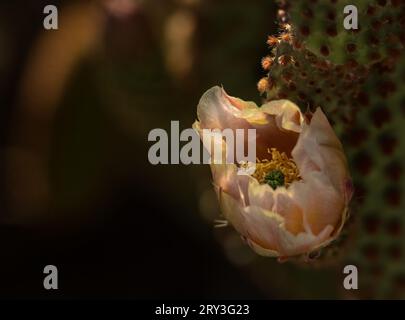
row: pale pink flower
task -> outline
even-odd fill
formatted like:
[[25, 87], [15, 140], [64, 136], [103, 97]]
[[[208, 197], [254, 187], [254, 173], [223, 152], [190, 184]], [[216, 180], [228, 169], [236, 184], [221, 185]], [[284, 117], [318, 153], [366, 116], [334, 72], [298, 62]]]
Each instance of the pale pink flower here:
[[263, 159], [271, 157], [268, 150], [274, 148], [283, 153], [295, 164], [300, 176], [287, 185], [280, 185], [274, 189], [269, 184], [261, 182], [254, 176], [237, 174], [239, 164], [211, 164], [214, 185], [219, 199], [221, 210], [224, 216], [258, 254], [267, 256], [288, 257], [312, 252], [327, 245], [338, 236], [344, 224], [353, 190], [345, 156], [342, 146], [322, 110], [318, 107], [309, 120], [295, 104], [288, 100], [270, 101], [259, 108], [252, 102], [248, 102], [229, 96], [221, 87], [213, 87], [202, 96], [197, 109], [198, 120], [193, 126], [201, 136], [202, 129], [256, 129], [257, 157]]

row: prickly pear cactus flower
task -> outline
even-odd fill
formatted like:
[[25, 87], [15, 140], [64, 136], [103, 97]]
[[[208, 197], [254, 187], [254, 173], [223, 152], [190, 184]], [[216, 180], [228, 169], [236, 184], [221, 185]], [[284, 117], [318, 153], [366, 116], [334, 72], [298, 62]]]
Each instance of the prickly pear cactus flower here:
[[238, 163], [210, 164], [215, 188], [223, 215], [242, 236], [254, 251], [261, 255], [285, 258], [310, 253], [328, 245], [332, 241], [338, 237], [345, 222], [349, 204], [353, 191], [345, 155], [341, 144], [324, 114], [320, 108], [310, 115], [304, 115], [296, 105], [288, 100], [271, 101], [258, 108], [256, 104], [229, 96], [221, 87], [213, 87], [202, 96], [197, 109], [198, 120], [192, 126], [202, 138], [203, 129], [256, 129], [256, 170], [250, 175], [238, 175]]

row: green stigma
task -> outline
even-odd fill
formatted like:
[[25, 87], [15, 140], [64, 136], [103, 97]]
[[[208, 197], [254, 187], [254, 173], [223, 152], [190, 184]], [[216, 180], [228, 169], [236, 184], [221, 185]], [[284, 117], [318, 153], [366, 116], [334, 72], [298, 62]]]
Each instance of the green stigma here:
[[264, 181], [273, 188], [274, 191], [278, 186], [283, 186], [285, 182], [285, 178], [283, 173], [279, 170], [272, 170], [265, 176]]

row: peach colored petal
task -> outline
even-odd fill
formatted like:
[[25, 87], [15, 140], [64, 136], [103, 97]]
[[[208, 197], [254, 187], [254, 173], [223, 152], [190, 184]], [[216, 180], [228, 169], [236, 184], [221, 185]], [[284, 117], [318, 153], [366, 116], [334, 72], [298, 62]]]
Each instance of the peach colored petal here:
[[281, 152], [285, 152], [289, 156], [291, 156], [291, 153], [297, 142], [299, 135], [298, 133], [291, 131], [284, 130], [280, 130], [277, 124], [274, 116], [268, 115], [268, 125], [255, 125], [254, 128], [256, 129], [257, 139], [256, 143], [257, 147], [257, 157], [260, 159], [267, 159], [269, 156], [268, 149], [272, 148], [276, 148]]
[[333, 230], [333, 226], [328, 225], [316, 236], [309, 233], [301, 233], [294, 235], [286, 230], [284, 224], [284, 219], [280, 215], [270, 211], [265, 210], [259, 207], [250, 206], [245, 208], [245, 215], [246, 227], [250, 244], [255, 244], [251, 247], [258, 250], [258, 254], [264, 254], [268, 249], [272, 253], [277, 252], [279, 256], [291, 256], [311, 252], [314, 247], [322, 246], [329, 238]]
[[236, 165], [230, 164], [224, 164], [222, 165], [211, 165], [211, 169], [213, 178], [214, 185], [220, 188], [225, 192], [231, 196], [245, 206], [249, 204], [248, 189], [248, 185], [251, 177], [247, 175], [238, 175]]
[[304, 121], [304, 119], [297, 105], [288, 100], [276, 100], [267, 103], [262, 106], [261, 109], [264, 112], [274, 116], [278, 127], [281, 129], [297, 132], [297, 133], [301, 132], [301, 128]]
[[[229, 128], [234, 130], [239, 129], [256, 129], [257, 139], [256, 137], [257, 155], [260, 159], [264, 159], [268, 157], [268, 148], [274, 147], [281, 151], [283, 151], [290, 155], [298, 139], [298, 133], [287, 129], [288, 126], [292, 126], [294, 117], [289, 110], [290, 106], [285, 107], [285, 114], [290, 116], [289, 120], [284, 123], [286, 127], [281, 130], [276, 121], [276, 116], [262, 111], [254, 102], [246, 102], [240, 99], [234, 97], [228, 96], [224, 90], [218, 86], [210, 89], [202, 96], [197, 108], [197, 113], [201, 128], [214, 129], [219, 129], [221, 130]], [[282, 117], [279, 115], [278, 119], [281, 121]]]
[[289, 157], [297, 142], [299, 132], [300, 133], [304, 120], [299, 108], [293, 103], [288, 100], [275, 100], [277, 101], [272, 101], [265, 104], [261, 107], [261, 111], [269, 115], [269, 120], [267, 121], [273, 125], [269, 125], [267, 129], [260, 130], [258, 136], [262, 137], [263, 141], [257, 145], [264, 145], [268, 148], [274, 147], [281, 151], [285, 151]]
[[199, 102], [197, 109], [197, 115], [201, 124], [201, 128], [214, 129], [218, 129], [222, 130], [227, 128], [238, 129], [247, 129], [252, 127], [247, 120], [242, 117], [242, 111], [237, 107], [244, 108], [246, 105], [240, 103], [236, 106], [230, 102], [234, 100], [229, 99], [227, 95], [223, 89], [217, 86], [210, 89], [204, 93]]
[[274, 205], [274, 191], [269, 185], [265, 184], [261, 184], [255, 179], [250, 179], [248, 187], [248, 193], [249, 201], [250, 205], [255, 206], [261, 207], [267, 210], [272, 210]]
[[284, 219], [279, 215], [269, 210], [266, 210], [260, 207], [254, 206], [244, 207], [244, 215], [246, 223], [246, 227], [248, 235], [248, 239], [259, 245], [264, 248], [280, 252], [282, 246], [280, 236], [280, 230], [282, 223], [283, 225]]
[[231, 196], [222, 190], [221, 188], [215, 187], [218, 195], [220, 208], [223, 215], [242, 236], [247, 236], [247, 231], [246, 226], [247, 226], [243, 212], [244, 211], [244, 207], [240, 202], [236, 200]]
[[[195, 121], [192, 127], [198, 134], [201, 140], [206, 151], [210, 154], [211, 158], [211, 163], [220, 163], [224, 164], [227, 163], [231, 163], [230, 159], [230, 155], [227, 149], [226, 143], [222, 135], [218, 132], [213, 131], [209, 131], [209, 135], [201, 128], [201, 124], [199, 121]], [[216, 150], [220, 150], [220, 154], [215, 154]], [[206, 134], [207, 139], [204, 138], [204, 134]]]
[[[254, 179], [249, 176], [245, 175], [238, 175], [238, 169], [236, 165], [231, 163], [225, 163], [228, 158], [228, 154], [225, 141], [223, 140], [212, 139], [211, 142], [212, 146], [208, 145], [206, 140], [202, 139], [205, 148], [209, 149], [214, 150], [216, 144], [221, 143], [222, 157], [223, 164], [216, 164], [212, 158], [210, 165], [213, 179], [215, 185], [230, 195], [235, 199], [246, 205], [248, 204], [247, 190], [247, 186], [250, 179]], [[199, 122], [197, 120], [193, 125], [193, 129], [202, 137], [202, 130]]]
[[303, 218], [303, 211], [299, 205], [297, 205], [286, 190], [285, 188], [278, 188], [275, 197], [275, 202], [273, 207], [273, 211], [276, 212], [284, 218], [285, 222], [285, 229], [295, 235], [300, 233], [305, 232]]
[[305, 179], [312, 171], [321, 171], [324, 175], [328, 177], [330, 183], [342, 194], [346, 193], [346, 186], [349, 176], [347, 164], [342, 145], [336, 136], [326, 117], [319, 107], [314, 114], [309, 125], [304, 125], [296, 146], [292, 152], [292, 155], [300, 171], [301, 176]]
[[312, 172], [311, 175], [307, 175], [306, 180], [295, 182], [289, 187], [289, 191], [292, 197], [302, 210], [304, 217], [304, 227], [306, 224], [315, 235], [319, 234], [327, 225], [337, 226], [342, 217], [345, 206], [343, 195], [338, 193], [338, 192], [329, 182], [328, 178], [320, 172]]
[[255, 179], [251, 179], [248, 186], [249, 204], [252, 206], [257, 206], [269, 211], [275, 212], [284, 218], [285, 228], [294, 235], [305, 231], [303, 221], [303, 213], [300, 207], [292, 198], [288, 190], [284, 187], [280, 187], [274, 190], [267, 184], [261, 184]]
[[258, 254], [262, 256], [271, 257], [280, 257], [280, 253], [278, 251], [264, 248], [257, 244], [253, 241], [247, 238], [246, 240], [249, 246]]

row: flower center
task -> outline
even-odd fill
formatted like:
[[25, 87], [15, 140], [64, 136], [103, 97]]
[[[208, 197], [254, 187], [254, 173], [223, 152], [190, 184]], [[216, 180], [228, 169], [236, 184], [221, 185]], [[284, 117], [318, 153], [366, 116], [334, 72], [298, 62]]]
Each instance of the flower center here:
[[266, 174], [266, 175], [264, 179], [265, 183], [266, 183], [271, 186], [274, 190], [279, 186], [283, 186], [285, 182], [285, 178], [283, 173], [279, 170], [273, 170]]
[[287, 187], [293, 182], [301, 179], [298, 168], [294, 161], [287, 156], [284, 152], [280, 153], [275, 147], [270, 150], [269, 148], [268, 152], [271, 156], [271, 160], [266, 159], [262, 160], [257, 160], [255, 173], [252, 175], [261, 183], [267, 183], [274, 189], [280, 186], [285, 186]]

